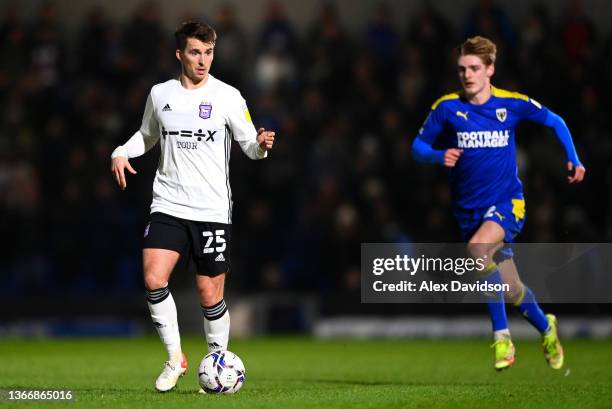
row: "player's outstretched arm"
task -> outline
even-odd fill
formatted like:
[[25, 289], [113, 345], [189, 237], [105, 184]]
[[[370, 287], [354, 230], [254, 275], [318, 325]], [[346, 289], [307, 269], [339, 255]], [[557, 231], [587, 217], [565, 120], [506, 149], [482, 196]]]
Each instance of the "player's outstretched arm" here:
[[126, 190], [127, 184], [125, 174], [125, 169], [127, 169], [130, 173], [135, 174], [137, 173], [130, 164], [127, 157], [121, 156], [116, 157], [112, 158], [111, 165], [111, 171], [118, 185], [122, 190]]
[[563, 119], [552, 111], [549, 111], [545, 121], [545, 125], [553, 128], [558, 139], [563, 146], [568, 160], [567, 164], [567, 168], [569, 172], [567, 179], [569, 184], [580, 183], [584, 178], [586, 170], [580, 161], [577, 153], [568, 127]]

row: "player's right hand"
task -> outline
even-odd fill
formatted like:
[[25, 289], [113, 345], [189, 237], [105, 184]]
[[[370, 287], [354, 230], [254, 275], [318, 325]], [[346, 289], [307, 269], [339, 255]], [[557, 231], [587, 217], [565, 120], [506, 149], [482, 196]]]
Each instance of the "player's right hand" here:
[[449, 167], [454, 167], [459, 159], [463, 152], [463, 149], [456, 149], [452, 148], [446, 150], [444, 156], [444, 166]]
[[111, 171], [115, 179], [121, 190], [125, 190], [127, 186], [125, 174], [125, 169], [127, 169], [130, 173], [135, 174], [137, 173], [132, 167], [126, 157], [119, 156], [112, 159], [111, 166]]

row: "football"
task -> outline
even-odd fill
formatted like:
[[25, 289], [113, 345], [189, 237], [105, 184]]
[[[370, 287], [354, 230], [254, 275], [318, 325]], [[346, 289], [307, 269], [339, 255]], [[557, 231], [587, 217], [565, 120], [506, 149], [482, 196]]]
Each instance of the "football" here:
[[245, 367], [241, 359], [235, 354], [229, 351], [220, 351], [210, 353], [203, 358], [200, 364], [198, 372], [198, 381], [203, 390], [207, 393], [216, 393], [232, 394], [237, 392], [243, 385], [245, 378]]

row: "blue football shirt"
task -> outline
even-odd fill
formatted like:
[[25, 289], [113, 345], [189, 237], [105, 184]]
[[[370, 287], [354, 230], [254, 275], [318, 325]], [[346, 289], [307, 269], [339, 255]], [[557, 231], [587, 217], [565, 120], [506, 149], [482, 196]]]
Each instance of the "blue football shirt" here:
[[443, 96], [434, 103], [428, 116], [419, 132], [419, 138], [430, 144], [436, 144], [444, 149], [455, 148], [464, 150], [455, 167], [449, 169], [453, 202], [454, 206], [464, 209], [482, 209], [502, 201], [523, 197], [522, 184], [519, 178], [516, 160], [515, 129], [521, 120], [530, 120], [544, 125], [550, 111], [534, 100], [522, 94], [492, 87], [492, 97], [483, 105], [475, 105], [466, 101], [460, 92], [453, 93]]

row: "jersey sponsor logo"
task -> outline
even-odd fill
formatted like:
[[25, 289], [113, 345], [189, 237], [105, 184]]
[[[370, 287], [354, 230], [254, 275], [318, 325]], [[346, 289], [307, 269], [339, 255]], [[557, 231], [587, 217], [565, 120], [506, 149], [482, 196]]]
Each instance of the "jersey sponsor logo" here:
[[460, 111], [456, 111], [456, 115], [462, 117], [466, 122], [468, 119], [468, 115], [469, 111], [464, 112], [466, 113]]
[[[169, 131], [162, 127], [161, 135], [165, 140], [168, 135], [173, 136], [179, 136], [183, 138], [189, 138], [196, 137], [198, 142], [204, 140], [204, 142], [215, 142], [214, 138], [218, 130], [205, 130], [203, 133], [202, 129], [198, 129], [197, 131], [189, 130]], [[182, 149], [197, 149], [198, 145], [196, 141], [177, 140], [177, 148]]]
[[162, 112], [165, 112], [172, 111], [172, 110], [169, 104], [167, 104], [163, 107]]
[[215, 259], [216, 262], [219, 262], [226, 261], [224, 256], [221, 252]]
[[202, 102], [199, 106], [199, 117], [203, 119], [209, 119], [211, 115], [212, 109], [212, 104], [208, 102]]
[[[210, 141], [214, 142], [214, 135], [215, 135], [217, 131], [207, 131], [208, 135], [205, 141]], [[199, 138], [198, 140], [200, 140]]]
[[498, 120], [503, 123], [506, 120], [507, 116], [507, 112], [506, 108], [499, 108], [497, 109], [496, 110], [496, 115]]
[[197, 149], [198, 145], [197, 142], [193, 141], [182, 141], [178, 140], [180, 141], [176, 141], [178, 150], [179, 149], [183, 149], [192, 150]]
[[458, 148], [498, 148], [507, 146], [510, 135], [508, 130], [502, 130], [498, 131], [484, 131], [462, 132], [457, 132], [457, 136]]

